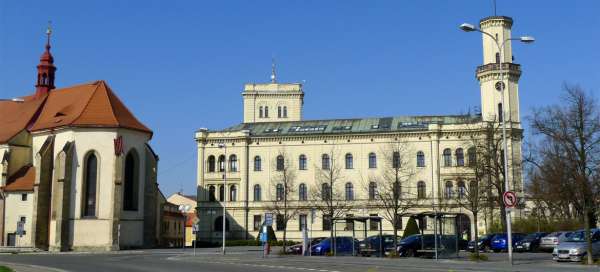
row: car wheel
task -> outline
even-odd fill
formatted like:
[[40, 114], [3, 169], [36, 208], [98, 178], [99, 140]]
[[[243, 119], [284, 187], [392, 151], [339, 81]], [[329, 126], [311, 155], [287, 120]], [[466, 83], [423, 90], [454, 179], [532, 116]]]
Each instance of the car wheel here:
[[502, 250], [496, 249], [494, 249], [493, 252], [498, 253]]

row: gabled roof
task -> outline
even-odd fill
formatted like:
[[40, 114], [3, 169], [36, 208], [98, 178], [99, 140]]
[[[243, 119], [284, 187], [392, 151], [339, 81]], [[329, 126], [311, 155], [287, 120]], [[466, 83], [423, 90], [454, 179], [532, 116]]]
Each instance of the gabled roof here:
[[152, 134], [152, 131], [135, 118], [135, 117], [104, 81], [96, 81], [91, 83], [53, 90], [48, 94], [45, 104], [39, 118], [37, 118], [30, 130], [35, 131], [63, 127], [99, 127], [126, 128], [140, 131]]
[[295, 135], [333, 134], [362, 133], [380, 133], [404, 131], [419, 131], [428, 130], [428, 124], [440, 124], [444, 125], [455, 124], [466, 124], [475, 123], [481, 121], [481, 115], [468, 115], [421, 116], [405, 116], [374, 118], [350, 119], [309, 120], [286, 122], [274, 122], [244, 123], [219, 131], [222, 132], [232, 132], [236, 131], [249, 130], [251, 136], [272, 136]]
[[45, 98], [39, 99], [32, 99], [28, 96], [23, 99], [8, 100], [0, 101], [0, 143], [6, 143], [16, 136], [22, 131], [28, 128], [28, 127], [43, 104]]
[[7, 184], [4, 190], [8, 192], [29, 191], [34, 191], [35, 173], [35, 168], [31, 165], [26, 165], [17, 171], [7, 179]]

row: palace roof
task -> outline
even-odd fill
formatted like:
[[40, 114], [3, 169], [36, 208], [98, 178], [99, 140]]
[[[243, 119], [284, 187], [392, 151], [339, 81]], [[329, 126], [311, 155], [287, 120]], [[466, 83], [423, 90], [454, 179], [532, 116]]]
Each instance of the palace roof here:
[[249, 130], [251, 136], [304, 135], [327, 134], [370, 133], [379, 133], [407, 131], [420, 131], [427, 130], [429, 124], [440, 124], [444, 125], [453, 124], [467, 124], [481, 122], [481, 115], [448, 115], [444, 116], [408, 116], [373, 118], [351, 119], [310, 120], [287, 122], [242, 123], [232, 127], [227, 128], [216, 132], [232, 132], [236, 131]]
[[153, 134], [151, 130], [139, 121], [135, 117], [104, 81], [95, 81], [95, 82], [64, 88], [52, 90], [43, 96], [38, 98], [34, 96], [24, 97], [20, 100], [0, 101], [0, 143], [5, 143], [25, 129], [29, 131], [38, 131], [66, 127], [115, 128], [125, 128]]

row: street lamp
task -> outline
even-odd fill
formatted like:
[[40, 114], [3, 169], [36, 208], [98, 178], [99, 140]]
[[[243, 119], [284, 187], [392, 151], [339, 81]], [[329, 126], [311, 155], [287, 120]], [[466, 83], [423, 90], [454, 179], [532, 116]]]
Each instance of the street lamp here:
[[[488, 36], [494, 41], [498, 49], [500, 62], [499, 65], [500, 80], [501, 104], [502, 118], [498, 121], [502, 122], [502, 132], [504, 165], [505, 187], [505, 192], [509, 192], [508, 171], [508, 152], [506, 132], [506, 121], [505, 106], [504, 95], [505, 85], [503, 80], [504, 74], [503, 70], [504, 66], [502, 62], [503, 58], [503, 52], [506, 42], [513, 40], [520, 41], [527, 44], [532, 43], [536, 40], [530, 36], [522, 36], [518, 38], [508, 38], [501, 41], [495, 36], [471, 24], [463, 23], [458, 27], [465, 32], [472, 32], [476, 31]], [[505, 210], [507, 229], [507, 240], [509, 261], [511, 265], [513, 264], [512, 247], [512, 228], [510, 212]]]
[[226, 217], [227, 189], [227, 182], [226, 178], [227, 162], [227, 149], [225, 144], [224, 143], [220, 143], [219, 142], [218, 147], [224, 149], [224, 155], [225, 157], [223, 161], [223, 178], [224, 182], [223, 193], [223, 199], [222, 203], [223, 207], [222, 224], [222, 254], [225, 255], [226, 253], [225, 247], [227, 246], [225, 245], [226, 239]]

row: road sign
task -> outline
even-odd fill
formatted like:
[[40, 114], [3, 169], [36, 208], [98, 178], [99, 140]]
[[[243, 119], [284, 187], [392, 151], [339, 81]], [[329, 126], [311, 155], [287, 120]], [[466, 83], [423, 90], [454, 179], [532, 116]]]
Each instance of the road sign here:
[[195, 234], [198, 232], [199, 228], [198, 224], [194, 224], [193, 226], [192, 224], [192, 233]]
[[517, 200], [516, 194], [512, 191], [506, 191], [503, 195], [503, 200], [506, 208], [511, 208], [515, 207], [518, 201]]
[[270, 226], [272, 226], [273, 222], [273, 214], [271, 213], [265, 213], [265, 225]]
[[16, 234], [20, 236], [21, 238], [24, 234], [24, 222], [20, 221], [18, 222], [17, 223], [17, 227]]

